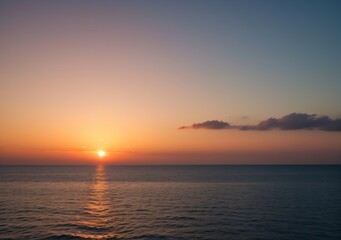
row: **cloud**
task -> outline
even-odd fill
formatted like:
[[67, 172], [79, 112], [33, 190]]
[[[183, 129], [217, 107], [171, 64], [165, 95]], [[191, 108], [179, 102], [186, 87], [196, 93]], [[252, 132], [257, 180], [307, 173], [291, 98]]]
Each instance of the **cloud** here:
[[251, 130], [270, 130], [274, 129], [285, 130], [299, 130], [304, 129], [309, 130], [334, 131], [341, 131], [341, 119], [332, 119], [327, 116], [319, 116], [315, 114], [297, 113], [292, 113], [279, 118], [270, 118], [266, 120], [260, 122], [256, 125], [246, 125], [242, 126], [229, 124], [229, 123], [216, 120], [203, 122], [204, 123], [196, 123], [190, 126], [185, 126], [178, 128], [181, 129], [228, 129]]
[[295, 113], [291, 113], [279, 119], [274, 118], [270, 118], [267, 120], [261, 122], [257, 125], [256, 129], [261, 130], [277, 129], [284, 130], [289, 130], [310, 129], [315, 129], [325, 131], [341, 131], [341, 119], [332, 120], [327, 116], [318, 116], [315, 114]]
[[178, 129], [188, 129], [192, 128], [193, 129], [217, 129], [215, 130], [221, 129], [225, 129], [230, 127], [230, 124], [226, 122], [215, 120], [211, 120], [200, 123], [195, 123], [190, 126], [183, 126]]

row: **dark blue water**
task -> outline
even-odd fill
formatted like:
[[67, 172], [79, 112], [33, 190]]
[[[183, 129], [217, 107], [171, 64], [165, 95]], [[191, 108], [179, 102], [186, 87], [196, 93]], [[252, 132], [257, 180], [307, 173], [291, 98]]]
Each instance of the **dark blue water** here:
[[341, 166], [0, 166], [0, 239], [213, 239], [341, 239]]

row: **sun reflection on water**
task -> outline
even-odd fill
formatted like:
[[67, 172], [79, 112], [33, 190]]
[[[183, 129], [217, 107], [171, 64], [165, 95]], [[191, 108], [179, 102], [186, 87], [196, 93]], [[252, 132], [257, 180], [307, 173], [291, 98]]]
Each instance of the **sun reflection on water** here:
[[95, 172], [92, 183], [87, 205], [86, 206], [84, 212], [79, 220], [79, 224], [81, 231], [73, 235], [78, 237], [92, 239], [97, 239], [118, 238], [119, 236], [113, 233], [112, 226], [113, 222], [111, 216], [112, 213], [111, 208], [111, 203], [108, 197], [108, 186], [106, 178], [105, 169], [103, 165], [98, 165]]

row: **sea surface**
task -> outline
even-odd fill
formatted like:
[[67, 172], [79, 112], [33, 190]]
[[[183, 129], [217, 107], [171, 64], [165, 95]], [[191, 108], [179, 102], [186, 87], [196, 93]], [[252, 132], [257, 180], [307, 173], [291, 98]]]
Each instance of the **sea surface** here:
[[341, 166], [209, 166], [100, 166], [0, 166], [0, 239], [185, 239], [260, 239], [265, 240], [288, 239], [292, 240], [310, 239], [341, 239]]

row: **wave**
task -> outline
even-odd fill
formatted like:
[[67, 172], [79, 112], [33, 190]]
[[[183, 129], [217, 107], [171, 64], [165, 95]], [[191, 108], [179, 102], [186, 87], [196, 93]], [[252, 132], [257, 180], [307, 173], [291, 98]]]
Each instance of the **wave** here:
[[152, 234], [144, 234], [142, 235], [136, 236], [129, 238], [125, 239], [128, 240], [160, 240], [184, 240], [185, 238], [180, 237], [176, 237], [169, 235]]
[[65, 234], [61, 234], [63, 235], [54, 235], [46, 238], [43, 240], [68, 240], [71, 239], [69, 240], [73, 239], [71, 240], [78, 239], [88, 239], [90, 238], [86, 238], [78, 236], [71, 235]]
[[125, 240], [124, 238], [116, 237], [112, 235], [98, 236], [98, 235], [72, 234], [64, 234], [60, 235], [54, 235], [43, 239], [46, 240], [88, 240], [93, 239], [118, 240]]

